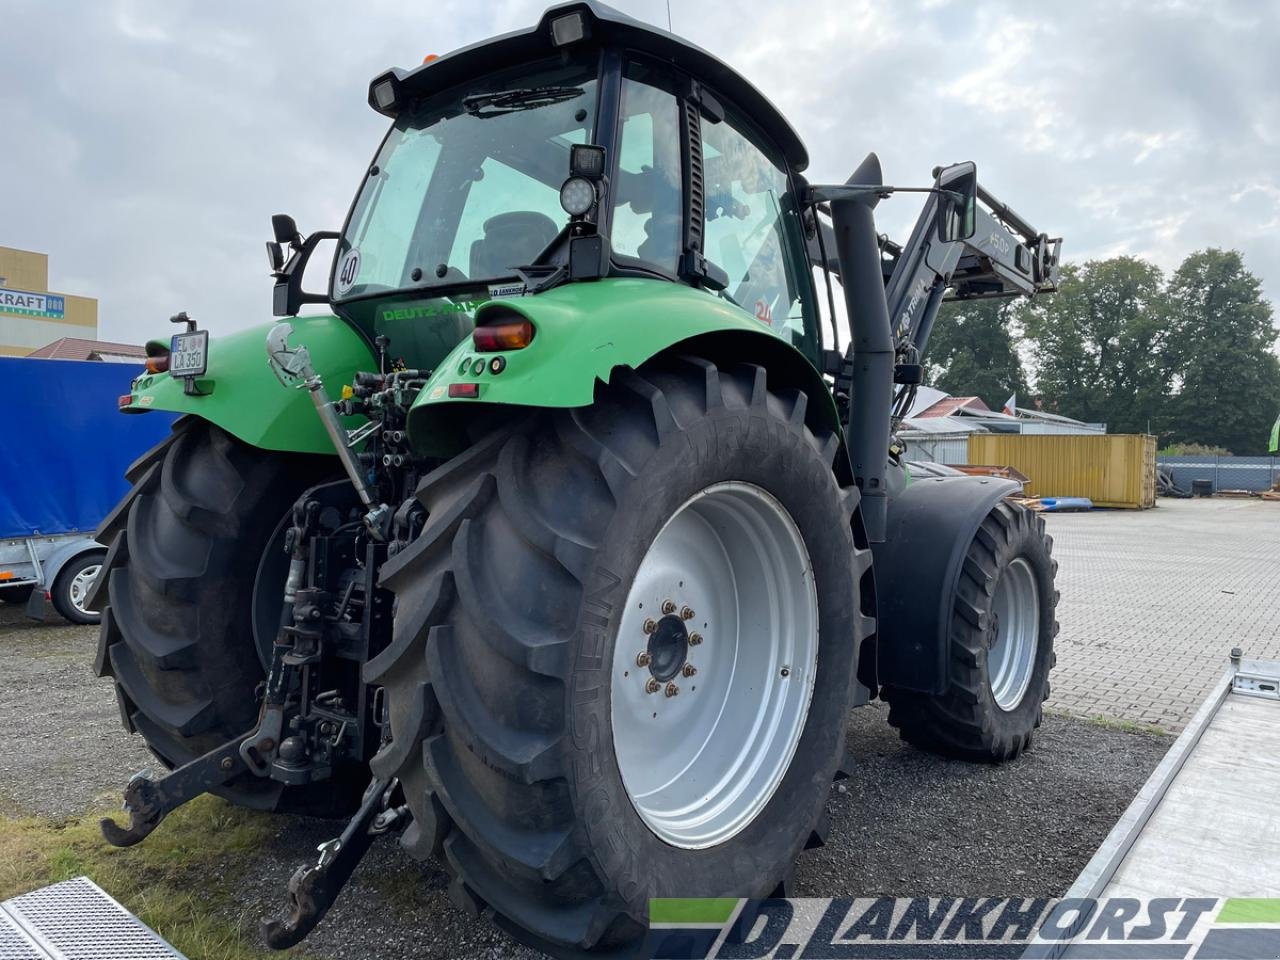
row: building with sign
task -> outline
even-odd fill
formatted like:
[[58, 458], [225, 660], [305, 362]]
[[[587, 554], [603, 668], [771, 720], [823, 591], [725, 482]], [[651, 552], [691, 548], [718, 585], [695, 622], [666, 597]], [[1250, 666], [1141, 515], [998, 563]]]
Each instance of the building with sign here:
[[26, 356], [47, 345], [65, 338], [92, 341], [97, 339], [98, 305], [97, 299], [49, 291], [48, 255], [0, 246], [0, 355]]

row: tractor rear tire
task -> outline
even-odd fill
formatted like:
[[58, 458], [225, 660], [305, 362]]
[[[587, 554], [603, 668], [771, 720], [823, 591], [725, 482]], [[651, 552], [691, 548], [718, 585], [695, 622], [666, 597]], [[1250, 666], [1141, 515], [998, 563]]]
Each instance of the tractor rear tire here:
[[1043, 517], [1021, 506], [1002, 500], [991, 509], [968, 547], [952, 608], [950, 635], [950, 685], [939, 697], [886, 686], [881, 695], [890, 705], [889, 721], [911, 745], [948, 757], [981, 762], [1001, 762], [1015, 758], [1032, 745], [1033, 733], [1042, 720], [1042, 704], [1050, 694], [1049, 673], [1056, 661], [1053, 644], [1059, 628], [1055, 616], [1058, 595], [1054, 585], [1057, 567]]
[[[253, 630], [252, 601], [259, 564], [280, 523], [302, 491], [333, 472], [326, 458], [281, 454], [250, 447], [205, 420], [187, 416], [176, 424], [172, 436], [137, 461], [126, 474], [135, 485], [100, 528], [97, 539], [111, 545], [90, 599], [102, 612], [96, 668], [99, 676], [113, 677], [123, 724], [130, 733], [140, 733], [166, 768], [179, 766], [249, 730], [257, 720], [259, 701], [256, 692], [265, 675]], [[211, 792], [244, 807], [338, 817], [353, 809], [368, 778], [366, 771], [342, 768], [328, 781], [296, 788], [246, 774]]]
[[[393, 739], [371, 762], [377, 776], [399, 776], [414, 817], [401, 842], [419, 859], [437, 855], [451, 876], [453, 899], [526, 943], [559, 956], [635, 949], [646, 929], [649, 897], [768, 896], [788, 876], [798, 853], [813, 841], [844, 746], [859, 642], [873, 629], [859, 596], [870, 597], [870, 562], [855, 491], [832, 472], [838, 438], [818, 422], [799, 389], [770, 390], [758, 365], [722, 370], [704, 359], [681, 357], [617, 373], [588, 408], [540, 412], [489, 435], [421, 481], [416, 496], [429, 512], [425, 531], [384, 565], [381, 582], [397, 594], [393, 641], [366, 666], [365, 680], [384, 685]], [[723, 558], [760, 563], [758, 580], [725, 584], [672, 552], [668, 584], [636, 601], [644, 563], [695, 503]], [[757, 761], [770, 772], [700, 824], [679, 819], [677, 798], [656, 813], [664, 794], [633, 791], [626, 782], [645, 771], [623, 758], [654, 743], [679, 772], [667, 782], [707, 811], [719, 785]], [[737, 511], [794, 531], [811, 561], [771, 566], [767, 546], [730, 550], [731, 517]], [[665, 630], [682, 653], [664, 665], [664, 680], [638, 657]], [[808, 703], [795, 714], [753, 712], [752, 684], [768, 685], [784, 703]], [[682, 770], [684, 743], [725, 744], [717, 735], [748, 746], [697, 751]], [[753, 641], [761, 655], [719, 671], [715, 665]], [[787, 735], [753, 740], [755, 726], [773, 729], [766, 716], [784, 716]], [[736, 584], [768, 613], [758, 619], [743, 616]], [[792, 631], [789, 598], [811, 615]], [[727, 695], [732, 676], [747, 677], [741, 697]], [[812, 659], [786, 660], [788, 650], [809, 650]], [[733, 773], [717, 780], [714, 763], [731, 765]]]

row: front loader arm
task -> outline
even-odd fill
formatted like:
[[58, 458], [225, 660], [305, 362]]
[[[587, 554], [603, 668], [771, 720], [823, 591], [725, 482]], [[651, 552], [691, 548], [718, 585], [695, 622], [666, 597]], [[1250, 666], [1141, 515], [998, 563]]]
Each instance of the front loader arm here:
[[937, 231], [939, 197], [930, 193], [908, 241], [886, 265], [891, 269], [885, 294], [894, 333], [900, 342], [914, 346], [917, 356], [923, 356], [941, 303], [950, 300], [1022, 296], [1053, 292], [1057, 287], [1061, 238], [1049, 239], [979, 184], [974, 234], [965, 240], [943, 241]]
[[[1027, 295], [1056, 289], [1060, 240], [1049, 240], [978, 184], [972, 163], [935, 169], [933, 187], [906, 188], [884, 185], [877, 155], [870, 153], [845, 184], [806, 186], [803, 202], [831, 215], [830, 229], [818, 218], [810, 255], [822, 269], [839, 273], [850, 327], [850, 344], [844, 356], [827, 356], [827, 371], [834, 374], [837, 392], [849, 396], [847, 430], [851, 461], [869, 538], [874, 543], [884, 541], [887, 521], [886, 463], [892, 421], [903, 415], [922, 377], [921, 361], [936, 314], [949, 289], [956, 298]], [[879, 200], [896, 192], [924, 192], [928, 198], [906, 245], [900, 248], [876, 233], [873, 211]], [[941, 214], [954, 212], [961, 203], [963, 221], [973, 215], [972, 232], [965, 237], [953, 222], [944, 234]]]

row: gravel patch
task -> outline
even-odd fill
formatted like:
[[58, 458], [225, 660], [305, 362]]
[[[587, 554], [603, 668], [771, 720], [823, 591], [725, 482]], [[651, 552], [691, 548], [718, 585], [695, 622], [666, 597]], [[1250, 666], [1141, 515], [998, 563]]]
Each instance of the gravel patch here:
[[0, 603], [0, 677], [4, 682], [0, 702], [0, 808], [58, 818], [76, 815], [107, 800], [117, 805], [123, 785], [133, 773], [156, 762], [140, 740], [124, 735], [111, 682], [93, 677], [98, 627], [73, 625], [52, 612], [43, 624], [26, 618], [22, 607]]
[[[852, 777], [832, 787], [828, 845], [800, 857], [791, 891], [794, 896], [1062, 895], [1171, 744], [1171, 737], [1103, 726], [1057, 714], [1047, 716], [1034, 751], [998, 768], [943, 760], [904, 745], [886, 722], [886, 709], [875, 703], [855, 712], [849, 739]], [[140, 739], [123, 734], [110, 683], [91, 677], [97, 628], [71, 626], [57, 619], [39, 625], [0, 605], [0, 676], [4, 676], [4, 697], [0, 701], [0, 808], [63, 818], [116, 799], [130, 774], [152, 762]], [[411, 958], [535, 958], [486, 922], [468, 917], [447, 898], [447, 875], [436, 864], [416, 865], [387, 837], [377, 843], [329, 916], [300, 948], [313, 960], [407, 960]], [[245, 868], [236, 903], [219, 907], [249, 929], [282, 909], [286, 884], [296, 865], [311, 858], [317, 844], [339, 832], [340, 824], [280, 816], [275, 837]]]

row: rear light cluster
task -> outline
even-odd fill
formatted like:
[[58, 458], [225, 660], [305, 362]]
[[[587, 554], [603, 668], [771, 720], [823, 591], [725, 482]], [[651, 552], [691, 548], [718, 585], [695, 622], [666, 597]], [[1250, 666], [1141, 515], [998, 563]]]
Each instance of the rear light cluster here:
[[519, 320], [475, 327], [472, 336], [474, 348], [477, 352], [494, 352], [523, 349], [527, 347], [532, 341], [535, 331], [531, 322], [527, 320]]

